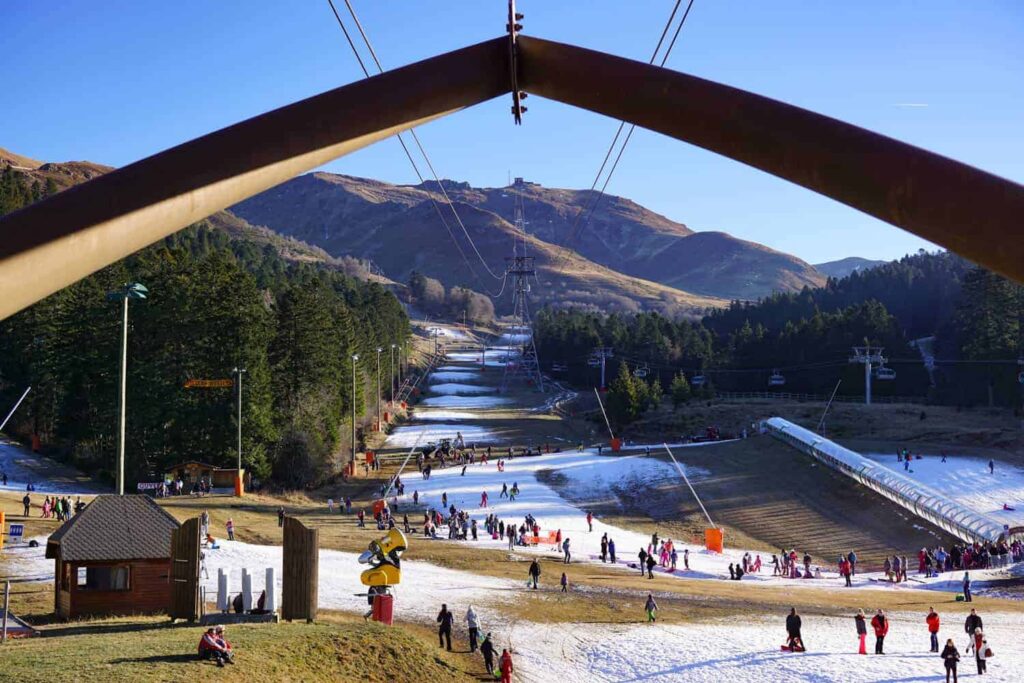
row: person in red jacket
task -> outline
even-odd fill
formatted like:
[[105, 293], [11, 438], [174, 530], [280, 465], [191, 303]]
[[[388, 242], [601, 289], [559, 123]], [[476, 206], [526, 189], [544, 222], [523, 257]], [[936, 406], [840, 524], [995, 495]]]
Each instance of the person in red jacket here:
[[499, 660], [499, 666], [501, 673], [501, 683], [511, 683], [511, 677], [514, 670], [511, 653], [507, 649], [503, 649], [502, 655]]
[[875, 654], [884, 654], [884, 639], [888, 632], [889, 628], [889, 623], [883, 611], [879, 609], [871, 621], [871, 625], [874, 630], [876, 637]]
[[593, 530], [593, 525], [592, 527], [593, 520], [593, 516], [592, 512], [588, 511], [586, 516], [587, 524], [588, 522], [589, 531], [592, 532]]
[[930, 608], [930, 611], [926, 618], [926, 621], [930, 635], [931, 647], [931, 652], [938, 653], [939, 649], [938, 634], [940, 626], [940, 617], [934, 610], [934, 608]]

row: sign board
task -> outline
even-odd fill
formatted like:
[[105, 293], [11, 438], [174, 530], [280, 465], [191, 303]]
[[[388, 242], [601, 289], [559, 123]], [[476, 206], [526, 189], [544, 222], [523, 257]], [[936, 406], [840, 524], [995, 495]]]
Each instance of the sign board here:
[[234, 386], [234, 379], [190, 379], [185, 382], [185, 388], [230, 388]]
[[11, 538], [18, 538], [23, 537], [24, 529], [24, 524], [13, 524], [13, 523], [9, 525], [9, 534]]
[[164, 484], [164, 482], [137, 482], [137, 491], [156, 490], [161, 488]]

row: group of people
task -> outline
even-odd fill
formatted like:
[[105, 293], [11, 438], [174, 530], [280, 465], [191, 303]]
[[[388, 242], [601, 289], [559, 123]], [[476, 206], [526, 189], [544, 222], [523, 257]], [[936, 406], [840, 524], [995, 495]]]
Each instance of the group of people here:
[[[55, 496], [51, 499], [48, 495], [43, 502], [41, 516], [43, 519], [54, 518], [59, 521], [67, 521], [72, 515], [80, 512], [85, 506], [79, 495], [76, 502], [72, 503], [71, 498], [67, 496], [61, 497]], [[26, 493], [25, 498], [30, 498]]]
[[778, 556], [772, 555], [773, 576], [780, 576], [786, 578], [821, 578], [820, 566], [815, 572], [811, 570], [812, 556], [808, 553], [804, 553], [802, 560], [802, 572], [800, 558], [795, 548], [788, 551], [782, 549]]
[[[495, 655], [496, 651], [490, 633], [486, 633], [483, 640], [478, 645], [479, 633], [479, 619], [472, 605], [470, 605], [464, 617], [467, 627], [470, 653], [475, 653], [479, 648], [488, 676], [495, 676]], [[452, 632], [455, 620], [455, 614], [443, 603], [436, 619], [438, 626], [439, 647], [452, 651]], [[511, 652], [507, 649], [503, 649], [501, 654], [497, 661], [497, 668], [500, 673], [502, 683], [510, 683], [514, 668]]]
[[[660, 564], [665, 569], [672, 572], [676, 571], [679, 557], [678, 552], [672, 539], [663, 540], [659, 541], [657, 531], [652, 536], [651, 543], [645, 548], [641, 547], [638, 553], [639, 567], [642, 576], [646, 571], [648, 579], [653, 579], [653, 569]], [[683, 556], [685, 569], [689, 570], [689, 550], [684, 547]], [[605, 542], [603, 537], [602, 546], [603, 551]], [[611, 562], [615, 562], [613, 553]], [[604, 560], [602, 551], [602, 562]]]
[[225, 628], [220, 625], [208, 628], [203, 634], [198, 645], [198, 656], [204, 660], [214, 660], [219, 668], [234, 663], [234, 651], [230, 642], [226, 640]]
[[[951, 680], [956, 683], [957, 679], [957, 667], [960, 660], [960, 652], [956, 647], [953, 638], [948, 638], [941, 653], [939, 647], [939, 637], [941, 618], [934, 608], [930, 608], [924, 620], [929, 636], [930, 644], [929, 651], [940, 656], [944, 663], [947, 683]], [[861, 609], [854, 615], [855, 629], [859, 644], [858, 654], [867, 655], [866, 642], [869, 625], [875, 637], [874, 655], [885, 655], [885, 640], [890, 630], [891, 623], [884, 610], [878, 609], [869, 622]], [[969, 640], [964, 653], [973, 653], [979, 676], [987, 671], [987, 661], [994, 656], [983, 629], [983, 620], [973, 608], [965, 619], [964, 630]], [[783, 650], [795, 652], [806, 652], [806, 647], [802, 635], [802, 620], [794, 607], [787, 616], [785, 622], [787, 640]]]

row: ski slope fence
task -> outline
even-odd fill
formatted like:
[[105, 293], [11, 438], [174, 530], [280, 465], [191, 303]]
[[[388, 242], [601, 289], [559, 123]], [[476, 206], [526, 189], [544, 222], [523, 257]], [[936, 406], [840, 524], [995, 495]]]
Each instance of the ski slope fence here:
[[811, 456], [828, 467], [849, 477], [909, 510], [919, 517], [963, 540], [973, 543], [995, 542], [1006, 539], [1019, 529], [1011, 529], [983, 514], [971, 510], [933, 489], [808, 430], [777, 416], [761, 422], [764, 431], [781, 441]]

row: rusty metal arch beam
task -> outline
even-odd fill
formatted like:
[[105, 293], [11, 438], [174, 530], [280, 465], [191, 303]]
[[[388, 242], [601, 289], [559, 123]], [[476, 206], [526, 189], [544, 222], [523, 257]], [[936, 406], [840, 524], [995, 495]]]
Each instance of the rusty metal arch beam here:
[[0, 320], [100, 269], [207, 216], [302, 173], [399, 132], [509, 92], [508, 39], [498, 38], [436, 57], [323, 93], [203, 136], [106, 174], [0, 219]]
[[[159, 153], [0, 219], [0, 319], [191, 223], [319, 165], [408, 128], [505, 93], [510, 89], [508, 39], [500, 38], [420, 62], [304, 100]], [[813, 112], [703, 79], [564, 44], [519, 36], [518, 85], [529, 92], [630, 122], [713, 151], [818, 192], [941, 245], [1015, 279], [1024, 281], [1024, 187], [980, 170]]]
[[619, 119], [676, 138], [749, 165], [829, 197], [924, 238], [1016, 280], [1024, 282], [1024, 186], [967, 165], [820, 114], [697, 77], [561, 43], [519, 36], [519, 86], [529, 92]]

